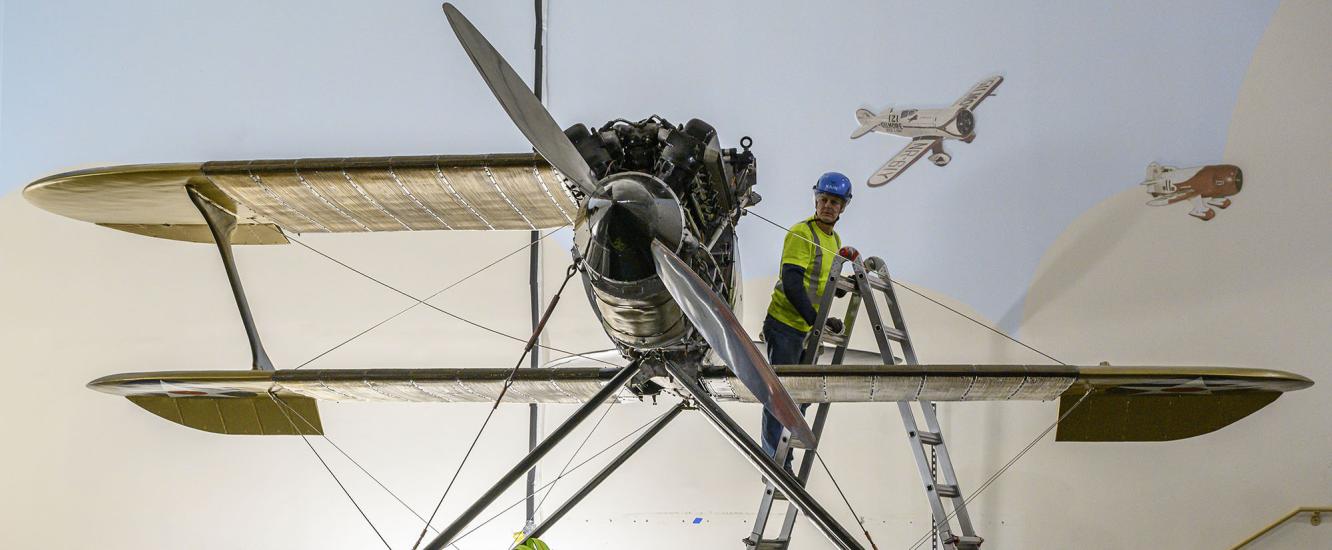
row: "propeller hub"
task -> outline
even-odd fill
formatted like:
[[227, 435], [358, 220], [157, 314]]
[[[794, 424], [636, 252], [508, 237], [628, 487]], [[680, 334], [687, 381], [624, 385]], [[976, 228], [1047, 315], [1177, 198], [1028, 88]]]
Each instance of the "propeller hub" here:
[[579, 225], [577, 244], [578, 252], [583, 254], [585, 266], [599, 277], [621, 283], [630, 283], [656, 277], [656, 270], [650, 244], [657, 239], [672, 250], [678, 250], [684, 235], [684, 214], [678, 199], [672, 190], [658, 178], [639, 172], [622, 172], [607, 177], [599, 185], [597, 190], [587, 199], [585, 211]]

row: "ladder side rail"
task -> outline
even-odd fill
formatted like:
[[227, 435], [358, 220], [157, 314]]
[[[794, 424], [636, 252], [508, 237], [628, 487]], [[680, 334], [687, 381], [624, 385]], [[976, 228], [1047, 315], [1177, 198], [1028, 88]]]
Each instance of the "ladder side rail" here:
[[940, 443], [934, 447], [937, 453], [937, 464], [946, 484], [958, 489], [956, 496], [950, 497], [953, 507], [955, 517], [958, 521], [962, 534], [968, 536], [975, 536], [975, 531], [966, 508], [966, 503], [957, 478], [946, 443], [943, 438], [936, 411], [932, 407], [933, 403], [928, 401], [921, 401], [921, 406], [928, 430], [940, 436]]
[[[807, 336], [801, 358], [800, 364], [815, 364], [822, 350], [821, 345], [824, 325], [833, 302], [834, 290], [846, 259], [841, 256], [834, 258], [816, 316], [816, 320]], [[744, 540], [748, 546], [755, 547], [765, 541], [762, 537], [767, 526], [773, 503], [776, 498], [776, 489], [771, 480], [765, 480], [765, 487], [750, 537]], [[779, 466], [785, 464], [786, 457], [792, 452], [789, 442], [790, 432], [784, 429], [774, 454], [774, 459]], [[818, 404], [815, 424], [811, 428], [816, 437], [820, 435], [827, 415], [826, 404]], [[800, 475], [796, 477], [802, 486], [808, 480], [808, 469], [806, 464], [814, 455], [810, 453], [802, 457]], [[789, 506], [786, 516], [792, 519], [797, 511], [794, 506]], [[784, 524], [783, 534], [789, 536]]]
[[[939, 533], [942, 541], [952, 539], [950, 526], [945, 519], [947, 515], [937, 490], [935, 479], [930, 470], [928, 457], [925, 453], [925, 445], [921, 438], [914, 411], [909, 401], [900, 401], [897, 405], [909, 439], [909, 443], [932, 511], [932, 521]], [[862, 294], [866, 294], [868, 298], [864, 302], [884, 364], [892, 364], [893, 356], [890, 342], [877, 301], [873, 299], [872, 290], [865, 267], [855, 265], [856, 282]], [[903, 324], [898, 327], [905, 336], [899, 343], [909, 364], [918, 364]], [[889, 312], [895, 324], [901, 322], [901, 316], [896, 307], [896, 301], [890, 286], [883, 292], [888, 299]]]
[[[830, 365], [839, 365], [843, 362], [862, 300], [857, 288], [852, 286], [843, 320], [843, 337], [834, 349]], [[831, 307], [839, 281], [843, 279], [841, 267], [845, 259], [839, 256], [834, 263], [833, 275], [825, 288], [822, 310], [831, 311]], [[799, 512], [798, 508], [792, 506], [787, 508], [781, 531], [777, 539], [789, 543]], [[806, 485], [811, 474], [817, 451], [803, 453], [798, 479], [802, 485]], [[815, 433], [820, 435], [832, 403], [819, 403], [814, 424]], [[821, 346], [821, 340], [813, 340], [814, 345]], [[816, 355], [813, 361], [818, 361]]]
[[[920, 404], [927, 428], [931, 432], [938, 435], [940, 443], [934, 447], [936, 452], [938, 469], [942, 472], [945, 483], [957, 489], [956, 496], [950, 498], [961, 533], [969, 537], [977, 537], [969, 515], [947, 446], [944, 440], [933, 401], [921, 400]], [[889, 313], [895, 326], [903, 335], [901, 344], [905, 360], [912, 365], [919, 364], [909, 334], [895, 290], [895, 285], [885, 265], [879, 265], [878, 274], [883, 280], [884, 286], [883, 291], [888, 300]], [[949, 540], [951, 532], [940, 528], [939, 533], [940, 540]]]

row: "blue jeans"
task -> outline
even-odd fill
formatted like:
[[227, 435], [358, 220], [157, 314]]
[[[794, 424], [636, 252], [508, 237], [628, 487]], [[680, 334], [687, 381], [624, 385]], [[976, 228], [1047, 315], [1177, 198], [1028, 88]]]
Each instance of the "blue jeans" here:
[[[763, 338], [767, 345], [769, 363], [773, 365], [784, 365], [799, 364], [802, 353], [802, 345], [807, 334], [785, 324], [768, 315], [764, 321], [762, 330]], [[770, 456], [775, 458], [776, 448], [780, 440], [784, 426], [764, 407], [762, 419], [762, 448]], [[792, 454], [788, 453], [784, 466], [789, 470], [792, 462]], [[799, 406], [802, 414], [809, 404], [803, 404]]]

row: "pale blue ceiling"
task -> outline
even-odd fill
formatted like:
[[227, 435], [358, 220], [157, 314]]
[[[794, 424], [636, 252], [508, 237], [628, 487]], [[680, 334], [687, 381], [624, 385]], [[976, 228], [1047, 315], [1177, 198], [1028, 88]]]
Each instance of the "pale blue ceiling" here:
[[[1277, 1], [1085, 2], [924, 3], [848, 2], [553, 2], [550, 9], [550, 104], [555, 117], [565, 124], [660, 114], [679, 123], [696, 116], [714, 124], [731, 146], [743, 135], [754, 136], [765, 200], [758, 212], [788, 224], [808, 214], [811, 181], [825, 170], [844, 170], [858, 185], [906, 140], [877, 134], [849, 142], [857, 106], [946, 106], [982, 76], [1001, 71], [1008, 80], [977, 112], [979, 138], [972, 144], [948, 143], [954, 162], [942, 170], [923, 162], [883, 189], [860, 188], [840, 230], [846, 242], [887, 258], [896, 275], [953, 295], [991, 318], [1012, 317], [1043, 252], [1068, 223], [1096, 202], [1137, 184], [1148, 161], [1194, 164], [1219, 161], [1239, 85]], [[0, 190], [10, 191], [42, 175], [74, 166], [215, 159], [523, 151], [527, 146], [480, 82], [449, 30], [436, 2], [131, 2], [10, 2], [0, 5], [4, 33], [0, 48]], [[523, 75], [531, 74], [531, 2], [458, 2]], [[747, 275], [774, 274], [781, 235], [756, 219], [743, 225]]]

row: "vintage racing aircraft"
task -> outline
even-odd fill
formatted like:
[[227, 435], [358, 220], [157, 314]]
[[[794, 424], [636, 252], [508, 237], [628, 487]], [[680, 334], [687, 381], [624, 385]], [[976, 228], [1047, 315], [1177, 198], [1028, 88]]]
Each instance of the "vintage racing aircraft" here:
[[[264, 435], [323, 434], [317, 400], [348, 401], [564, 403], [582, 406], [425, 548], [443, 548], [504, 490], [605, 401], [641, 402], [645, 396], [676, 396], [680, 400], [651, 433], [682, 410], [698, 410], [838, 548], [862, 547], [789, 473], [778, 467], [718, 404], [721, 400], [761, 403], [792, 432], [792, 445], [812, 449], [818, 444], [797, 402], [862, 402], [1028, 400], [1086, 398], [1079, 430], [1059, 431], [1059, 440], [1164, 440], [1184, 438], [1219, 429], [1312, 382], [1298, 375], [1270, 370], [1201, 367], [943, 366], [885, 364], [879, 354], [853, 354], [845, 366], [769, 365], [732, 312], [740, 291], [735, 225], [756, 201], [756, 160], [746, 138], [741, 149], [722, 148], [717, 131], [699, 119], [677, 127], [656, 116], [636, 122], [617, 119], [593, 130], [578, 123], [563, 131], [514, 70], [455, 7], [444, 5], [451, 27], [497, 99], [539, 154], [235, 161], [111, 167], [63, 173], [36, 181], [23, 190], [27, 200], [51, 212], [115, 229], [164, 239], [217, 244], [253, 352], [250, 370], [140, 372], [105, 376], [88, 384], [92, 389], [123, 397], [166, 420], [214, 433]], [[295, 234], [422, 230], [531, 230], [575, 225], [574, 263], [601, 325], [618, 348], [611, 353], [577, 355], [548, 368], [379, 369], [363, 370], [276, 369], [265, 353], [232, 256], [232, 245], [282, 244]], [[951, 110], [955, 124], [999, 83], [997, 78], [986, 81]], [[958, 138], [973, 135], [969, 126], [955, 128]]]
[[1148, 165], [1146, 178], [1141, 184], [1153, 198], [1147, 202], [1147, 206], [1162, 206], [1189, 200], [1193, 201], [1193, 207], [1189, 213], [1193, 217], [1206, 221], [1215, 217], [1216, 213], [1211, 207], [1225, 209], [1233, 203], [1229, 197], [1239, 193], [1243, 185], [1243, 173], [1239, 167], [1232, 165], [1213, 165], [1185, 168], [1165, 166], [1153, 162]]
[[974, 109], [986, 98], [994, 94], [994, 90], [1003, 82], [1003, 77], [996, 75], [981, 81], [949, 107], [938, 109], [904, 109], [900, 111], [890, 107], [876, 114], [868, 109], [858, 109], [855, 114], [859, 126], [849, 135], [852, 140], [871, 132], [883, 133], [907, 137], [913, 139], [868, 179], [867, 184], [872, 187], [883, 186], [894, 179], [928, 152], [930, 160], [937, 166], [946, 166], [951, 160], [951, 155], [943, 150], [943, 140], [960, 140], [969, 144], [976, 138]]

